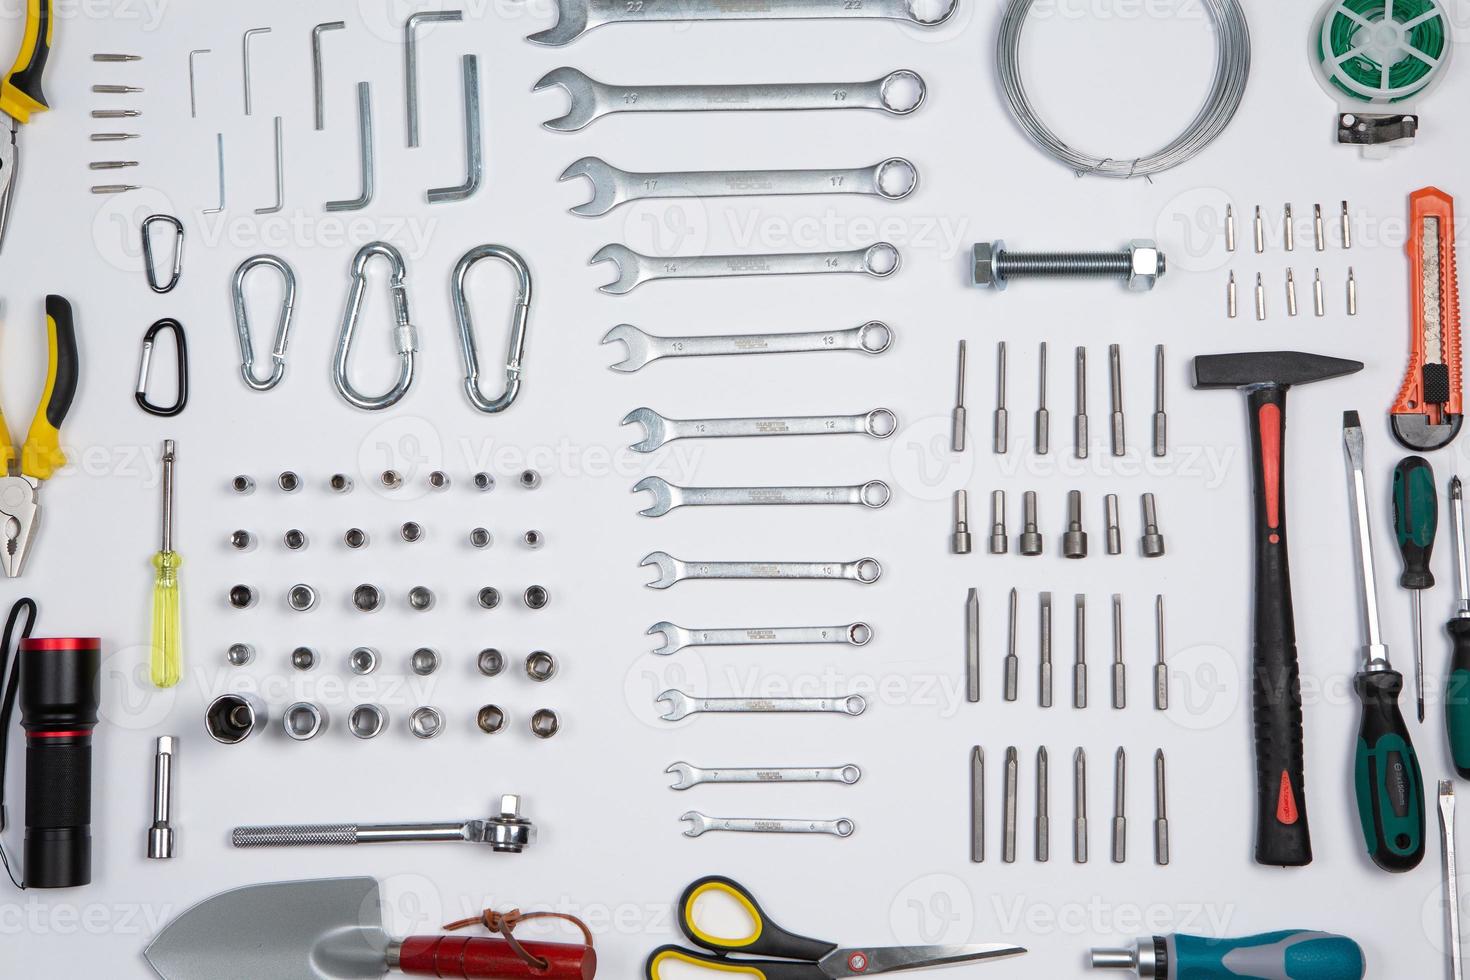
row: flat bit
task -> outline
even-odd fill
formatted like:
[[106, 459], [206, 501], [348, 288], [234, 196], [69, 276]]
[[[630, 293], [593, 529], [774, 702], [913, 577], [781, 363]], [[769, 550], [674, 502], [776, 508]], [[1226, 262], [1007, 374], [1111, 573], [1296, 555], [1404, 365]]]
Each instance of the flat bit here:
[[958, 351], [957, 390], [956, 404], [952, 412], [952, 451], [956, 453], [964, 453], [966, 446], [967, 412], [965, 405], [965, 390], [967, 359], [967, 346], [965, 340], [960, 340]]
[[1003, 849], [1002, 858], [1005, 863], [1014, 863], [1016, 858], [1017, 804], [1018, 778], [1018, 750], [1013, 746], [1006, 749], [1003, 800]]
[[966, 662], [967, 700], [971, 703], [979, 703], [981, 695], [980, 650], [980, 602], [978, 589], [972, 588], [968, 591], [966, 606]]
[[1050, 592], [1041, 592], [1039, 598], [1039, 662], [1039, 707], [1052, 708], [1053, 698], [1052, 641], [1052, 596]]
[[997, 351], [997, 406], [994, 413], [993, 434], [993, 453], [1004, 456], [1008, 450], [1008, 420], [1006, 402], [1007, 357], [1005, 341], [999, 341]]
[[1007, 654], [1005, 659], [1004, 674], [1004, 699], [1009, 702], [1017, 701], [1019, 662], [1017, 651], [1017, 617], [1018, 595], [1016, 588], [1012, 588], [1009, 593]]
[[1076, 459], [1087, 459], [1089, 450], [1086, 373], [1086, 347], [1078, 346], [1075, 353], [1075, 369], [1074, 392], [1075, 403], [1074, 426], [1074, 453]]
[[1113, 456], [1118, 457], [1125, 455], [1126, 451], [1122, 385], [1120, 344], [1111, 344], [1109, 348], [1109, 369], [1111, 408], [1111, 451]]
[[1078, 593], [1075, 597], [1075, 633], [1074, 686], [1074, 708], [1085, 709], [1087, 705], [1086, 625], [1086, 596]]
[[1166, 653], [1164, 621], [1164, 597], [1159, 593], [1156, 597], [1155, 610], [1156, 659], [1154, 671], [1154, 698], [1156, 710], [1165, 712], [1168, 708], [1169, 680]]
[[1043, 340], [1039, 345], [1039, 394], [1038, 407], [1035, 414], [1035, 450], [1038, 455], [1047, 455], [1049, 451], [1049, 412], [1047, 408], [1047, 357], [1048, 345]]
[[1114, 709], [1123, 710], [1126, 706], [1126, 669], [1123, 652], [1122, 599], [1120, 594], [1114, 593], [1112, 597], [1112, 631], [1113, 653], [1112, 678], [1112, 701]]

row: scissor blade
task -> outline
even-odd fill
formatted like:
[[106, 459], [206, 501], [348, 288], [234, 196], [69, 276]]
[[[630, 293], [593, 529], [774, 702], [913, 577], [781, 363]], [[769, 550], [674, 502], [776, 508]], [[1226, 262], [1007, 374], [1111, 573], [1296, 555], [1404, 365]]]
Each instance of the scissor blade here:
[[1027, 949], [1011, 944], [984, 944], [901, 946], [837, 949], [822, 958], [819, 965], [828, 976], [838, 978], [926, 968], [1024, 954]]
[[[3, 249], [15, 184], [16, 171], [18, 163], [17, 134], [18, 124], [12, 117], [8, 141], [4, 137], [0, 129], [0, 249]], [[0, 113], [0, 124], [8, 117], [4, 113]]]

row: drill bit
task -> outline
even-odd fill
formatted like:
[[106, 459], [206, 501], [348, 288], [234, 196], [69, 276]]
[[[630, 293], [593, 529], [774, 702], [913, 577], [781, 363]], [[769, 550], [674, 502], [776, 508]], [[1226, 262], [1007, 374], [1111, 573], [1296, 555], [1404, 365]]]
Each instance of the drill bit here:
[[953, 501], [953, 525], [951, 539], [951, 553], [958, 555], [966, 555], [971, 553], [972, 547], [972, 537], [968, 524], [968, 498], [966, 489], [955, 490]]
[[1084, 459], [1088, 457], [1089, 445], [1086, 376], [1086, 347], [1078, 346], [1075, 353], [1075, 380], [1074, 384], [1075, 398], [1074, 430], [1075, 458]]
[[1016, 588], [1012, 588], [1009, 593], [1007, 654], [1005, 658], [1004, 673], [1004, 699], [1009, 702], [1017, 701], [1019, 665], [1017, 650], [1017, 617], [1018, 595]]
[[1165, 652], [1164, 607], [1164, 597], [1159, 593], [1156, 597], [1155, 612], [1156, 651], [1156, 662], [1154, 670], [1154, 697], [1156, 710], [1167, 711], [1169, 680]]
[[1085, 709], [1087, 705], [1086, 625], [1086, 597], [1082, 594], [1076, 594], [1075, 598], [1074, 631], [1074, 708]]
[[1015, 862], [1016, 854], [1017, 801], [1018, 781], [1018, 750], [1013, 746], [1006, 749], [1003, 797], [1003, 847], [1002, 860], [1007, 864]]
[[997, 406], [994, 413], [993, 436], [993, 453], [1004, 456], [1008, 450], [1008, 428], [1006, 402], [1007, 357], [1005, 341], [999, 341], [997, 352]]
[[1087, 791], [1086, 758], [1085, 750], [1079, 746], [1074, 753], [1074, 841], [1074, 863], [1085, 864], [1088, 860]]
[[971, 703], [979, 703], [981, 696], [980, 648], [980, 602], [978, 589], [972, 588], [968, 591], [966, 606], [966, 658], [967, 700]]
[[1155, 788], [1155, 807], [1156, 815], [1154, 823], [1155, 835], [1155, 863], [1160, 866], [1166, 866], [1170, 863], [1169, 848], [1169, 830], [1167, 812], [1165, 757], [1163, 752], [1161, 748], [1155, 752], [1154, 764]]
[[1042, 863], [1049, 862], [1049, 762], [1047, 750], [1044, 746], [1038, 749], [1036, 761], [1037, 787], [1035, 829], [1035, 861]]
[[965, 340], [960, 340], [958, 349], [957, 392], [956, 403], [952, 413], [952, 451], [956, 453], [964, 452], [966, 445], [967, 411], [965, 405], [965, 390], [967, 359], [967, 345]]
[[1112, 597], [1112, 628], [1113, 650], [1112, 685], [1113, 707], [1119, 710], [1126, 708], [1126, 669], [1123, 652], [1122, 602], [1120, 594], [1114, 593]]
[[1113, 821], [1112, 852], [1112, 862], [1121, 864], [1126, 862], [1126, 754], [1123, 748], [1119, 747], [1115, 756], [1115, 764], [1114, 785], [1115, 801]]
[[1053, 690], [1052, 651], [1052, 597], [1050, 592], [1042, 592], [1039, 596], [1039, 707], [1052, 708]]
[[973, 863], [983, 863], [985, 847], [984, 833], [985, 821], [985, 795], [984, 782], [985, 764], [983, 747], [973, 746], [971, 756], [970, 776], [971, 818], [971, 854], [970, 858]]
[[1155, 349], [1155, 388], [1153, 426], [1153, 456], [1162, 457], [1167, 456], [1167, 417], [1165, 405], [1165, 349], [1163, 344], [1156, 344]]
[[1039, 398], [1035, 418], [1035, 450], [1038, 455], [1047, 455], [1049, 451], [1049, 413], [1047, 407], [1047, 344], [1044, 340], [1039, 346]]
[[1118, 457], [1125, 455], [1126, 451], [1125, 439], [1120, 347], [1117, 343], [1109, 346], [1109, 369], [1111, 408], [1111, 450], [1113, 456]]

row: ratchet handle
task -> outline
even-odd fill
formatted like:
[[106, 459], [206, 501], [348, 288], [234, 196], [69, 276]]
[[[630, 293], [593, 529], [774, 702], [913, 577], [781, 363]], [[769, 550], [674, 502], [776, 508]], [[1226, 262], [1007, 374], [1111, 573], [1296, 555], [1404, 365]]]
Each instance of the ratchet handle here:
[[1355, 786], [1359, 813], [1368, 853], [1377, 866], [1389, 872], [1404, 872], [1417, 867], [1425, 853], [1425, 819], [1423, 787], [1419, 764], [1398, 701], [1403, 682], [1402, 675], [1394, 670], [1373, 670], [1360, 673], [1354, 681], [1363, 709], [1355, 762]]
[[21, 473], [38, 481], [49, 479], [67, 460], [60, 444], [60, 428], [71, 406], [77, 390], [79, 367], [79, 358], [71, 306], [67, 300], [57, 295], [47, 295], [45, 303], [49, 349], [48, 372], [39, 404], [21, 452]]
[[1446, 725], [1451, 756], [1456, 769], [1461, 778], [1470, 779], [1470, 618], [1455, 617], [1448, 622], [1446, 628], [1453, 642], [1451, 666], [1445, 698]]
[[1345, 936], [1301, 930], [1290, 930], [1224, 940], [1184, 935], [1171, 936], [1168, 941], [1174, 948], [1171, 975], [1208, 980], [1250, 977], [1259, 980], [1360, 980], [1366, 974], [1366, 962], [1361, 946]]
[[597, 958], [593, 948], [582, 944], [564, 944], [526, 941], [519, 944], [531, 956], [546, 964], [544, 968], [526, 961], [508, 941], [494, 938], [454, 936], [414, 936], [403, 939], [397, 946], [397, 967], [403, 974], [467, 980], [591, 980], [596, 975]]
[[42, 74], [49, 55], [52, 39], [53, 21], [52, 0], [26, 0], [26, 15], [24, 32], [16, 61], [0, 83], [0, 109], [19, 123], [27, 123], [33, 113], [46, 111], [49, 107], [42, 90]]
[[1257, 774], [1257, 821], [1255, 859], [1258, 864], [1274, 866], [1302, 866], [1311, 863], [1312, 855], [1304, 792], [1304, 760], [1301, 692], [1288, 563], [1284, 456], [1286, 387], [1269, 385], [1252, 391], [1248, 399], [1253, 453], [1254, 527], [1256, 554], [1252, 706]]

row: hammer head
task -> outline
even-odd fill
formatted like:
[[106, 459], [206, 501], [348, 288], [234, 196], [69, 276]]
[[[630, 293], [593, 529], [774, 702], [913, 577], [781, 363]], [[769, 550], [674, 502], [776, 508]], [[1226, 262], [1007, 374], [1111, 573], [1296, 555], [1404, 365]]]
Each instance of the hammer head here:
[[1194, 360], [1194, 387], [1198, 389], [1273, 387], [1287, 387], [1354, 374], [1364, 367], [1362, 362], [1316, 354], [1291, 351], [1267, 351], [1197, 356]]

